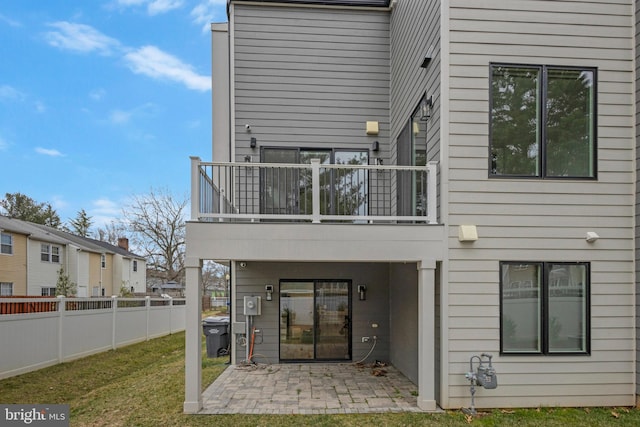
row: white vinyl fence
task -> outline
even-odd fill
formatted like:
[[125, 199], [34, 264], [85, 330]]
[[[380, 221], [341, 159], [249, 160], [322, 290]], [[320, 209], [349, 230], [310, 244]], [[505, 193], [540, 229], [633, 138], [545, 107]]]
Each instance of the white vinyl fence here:
[[74, 359], [185, 330], [185, 299], [135, 298], [26, 298], [0, 298], [1, 313], [19, 312], [31, 304], [41, 310], [44, 305], [48, 311], [14, 314], [0, 314], [0, 379], [17, 375]]

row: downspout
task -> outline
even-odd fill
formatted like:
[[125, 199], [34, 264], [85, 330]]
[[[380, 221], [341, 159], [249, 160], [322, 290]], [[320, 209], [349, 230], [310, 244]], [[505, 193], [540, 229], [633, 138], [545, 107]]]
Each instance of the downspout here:
[[30, 265], [32, 264], [30, 261], [30, 254], [31, 238], [31, 234], [29, 234], [25, 237], [27, 238], [26, 247], [26, 268], [25, 281], [26, 279], [25, 286], [25, 295], [29, 296], [29, 279]]

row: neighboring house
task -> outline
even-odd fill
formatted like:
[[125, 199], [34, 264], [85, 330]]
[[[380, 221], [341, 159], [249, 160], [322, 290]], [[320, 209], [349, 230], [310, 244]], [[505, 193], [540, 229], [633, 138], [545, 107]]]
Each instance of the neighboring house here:
[[79, 249], [76, 253], [77, 261], [77, 271], [79, 294], [81, 286], [86, 296], [110, 296], [119, 294], [123, 286], [130, 292], [141, 294], [146, 292], [146, 262], [144, 258], [129, 251], [128, 240], [124, 238], [119, 239], [118, 246], [94, 239], [79, 236], [59, 230], [51, 230], [51, 232], [72, 242]]
[[82, 237], [41, 225], [0, 216], [0, 230], [2, 234], [2, 253], [0, 257], [0, 280], [3, 295], [29, 295], [54, 296], [59, 272], [62, 267], [72, 283], [77, 283], [77, 297], [118, 295], [122, 286], [135, 293], [145, 293], [146, 265], [145, 259], [128, 251], [128, 241], [122, 239], [120, 247], [96, 240]]
[[60, 268], [69, 269], [69, 242], [47, 231], [40, 228], [35, 224], [6, 217], [0, 215], [0, 230], [2, 230], [3, 247], [0, 259], [0, 279], [3, 295], [23, 295], [54, 296], [58, 275]]
[[[634, 86], [636, 18], [635, 2], [515, 1], [315, 0], [229, 1], [229, 24], [212, 24], [213, 136], [212, 163], [192, 158], [192, 212], [186, 239], [187, 324], [185, 412], [198, 412], [200, 405], [201, 273], [203, 260], [227, 261], [231, 270], [231, 333], [238, 337], [254, 326], [263, 334], [254, 351], [273, 361], [356, 361], [376, 345], [368, 360], [388, 360], [418, 386], [418, 407], [428, 410], [469, 406], [469, 383], [465, 378], [471, 356], [491, 352], [499, 376], [497, 389], [476, 392], [477, 407], [602, 406], [634, 406], [637, 390], [636, 305], [634, 227], [636, 139]], [[246, 360], [247, 349], [232, 338], [232, 364]]]
[[165, 283], [155, 284], [151, 286], [151, 289], [154, 294], [171, 296], [172, 297], [184, 297], [184, 292], [185, 286], [178, 283], [174, 281], [169, 281]]
[[24, 229], [12, 226], [7, 227], [8, 224], [4, 221], [4, 217], [0, 216], [0, 296], [26, 295], [27, 289], [27, 247], [28, 237], [30, 233]]

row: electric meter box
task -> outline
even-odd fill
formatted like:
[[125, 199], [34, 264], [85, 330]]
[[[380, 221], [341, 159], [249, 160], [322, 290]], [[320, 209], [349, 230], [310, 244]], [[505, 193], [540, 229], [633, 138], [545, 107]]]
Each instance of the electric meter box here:
[[261, 296], [244, 296], [244, 316], [252, 316], [261, 315]]

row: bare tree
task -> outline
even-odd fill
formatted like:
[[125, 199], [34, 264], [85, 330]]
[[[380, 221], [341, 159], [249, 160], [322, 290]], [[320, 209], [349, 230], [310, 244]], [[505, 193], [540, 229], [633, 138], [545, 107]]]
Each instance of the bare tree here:
[[117, 246], [118, 244], [118, 239], [122, 237], [126, 237], [128, 235], [128, 231], [127, 227], [123, 222], [119, 221], [112, 221], [103, 227], [105, 228], [99, 227], [95, 234], [97, 239], [111, 244]]
[[215, 261], [206, 260], [203, 265], [202, 274], [202, 289], [204, 295], [209, 295], [216, 291], [221, 291], [226, 293], [227, 289], [227, 281], [226, 277], [229, 272], [229, 268], [225, 265], [214, 262]]
[[147, 259], [147, 268], [155, 272], [154, 276], [159, 276], [168, 281], [184, 282], [185, 217], [188, 200], [186, 196], [178, 200], [166, 190], [157, 190], [151, 189], [149, 195], [135, 196], [130, 204], [124, 210], [124, 217], [131, 233], [133, 244], [138, 252]]

